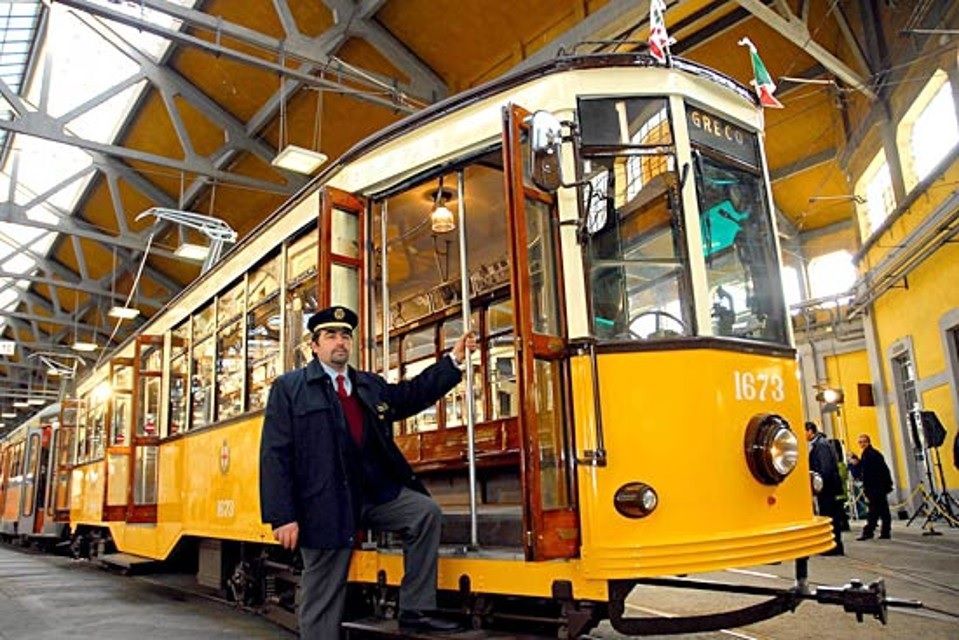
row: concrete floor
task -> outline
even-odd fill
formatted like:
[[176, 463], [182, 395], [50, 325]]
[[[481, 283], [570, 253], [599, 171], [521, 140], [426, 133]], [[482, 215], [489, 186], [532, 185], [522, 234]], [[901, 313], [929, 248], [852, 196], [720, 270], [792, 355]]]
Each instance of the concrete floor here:
[[[49, 640], [94, 638], [108, 640], [263, 638], [291, 639], [295, 636], [264, 620], [210, 600], [183, 595], [143, 578], [122, 577], [99, 569], [88, 563], [28, 552], [0, 544], [0, 640]], [[815, 584], [840, 585], [855, 577], [866, 583], [884, 577], [889, 596], [922, 600], [930, 610], [890, 610], [889, 623], [885, 628], [875, 619], [859, 624], [839, 607], [805, 603], [794, 613], [743, 628], [683, 637], [699, 640], [728, 639], [787, 640], [844, 638], [898, 640], [959, 639], [959, 529], [937, 528], [945, 534], [940, 537], [924, 537], [916, 524], [911, 529], [896, 521], [892, 540], [854, 541], [860, 527], [845, 535], [846, 557], [814, 557], [810, 562], [810, 581]], [[629, 597], [632, 614], [647, 616], [671, 616], [739, 607], [753, 601], [737, 596], [659, 589], [639, 588]], [[754, 567], [747, 570], [712, 574], [706, 578], [779, 586], [792, 584], [792, 564]], [[592, 634], [598, 639], [623, 638], [605, 624]]]
[[90, 563], [73, 561], [63, 557], [37, 554], [3, 544], [0, 548], [0, 640], [79, 640], [83, 639], [122, 640], [163, 640], [272, 639], [290, 640], [296, 637], [268, 621], [217, 602], [181, 594], [138, 579], [109, 573]]

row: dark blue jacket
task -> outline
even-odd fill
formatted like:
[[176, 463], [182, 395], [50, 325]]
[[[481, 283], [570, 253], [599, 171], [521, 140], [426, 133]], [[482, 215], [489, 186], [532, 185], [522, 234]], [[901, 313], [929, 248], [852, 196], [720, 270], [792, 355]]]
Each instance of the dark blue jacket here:
[[[315, 358], [305, 367], [278, 377], [273, 383], [266, 409], [260, 449], [260, 499], [262, 520], [275, 527], [295, 521], [299, 524], [299, 545], [313, 549], [347, 548], [353, 546], [358, 508], [349, 481], [348, 458], [352, 441], [331, 379]], [[366, 438], [375, 438], [388, 467], [386, 471], [400, 485], [428, 494], [393, 441], [392, 422], [413, 416], [436, 402], [460, 382], [462, 373], [447, 356], [411, 380], [391, 384], [376, 374], [349, 370], [353, 391], [363, 407]]]
[[891, 474], [882, 454], [870, 445], [864, 448], [861, 456], [860, 471], [864, 492], [867, 496], [884, 496], [894, 489]]

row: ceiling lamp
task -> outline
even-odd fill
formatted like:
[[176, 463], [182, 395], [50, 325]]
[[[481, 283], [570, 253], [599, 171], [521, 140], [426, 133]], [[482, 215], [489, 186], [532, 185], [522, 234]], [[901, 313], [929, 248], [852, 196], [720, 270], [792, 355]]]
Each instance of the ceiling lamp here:
[[137, 318], [140, 314], [139, 309], [130, 307], [112, 306], [108, 312], [108, 316], [122, 320], [131, 320]]
[[451, 232], [455, 229], [455, 220], [452, 211], [446, 207], [446, 203], [449, 198], [449, 192], [443, 189], [443, 177], [440, 176], [438, 188], [433, 198], [433, 208], [430, 214], [431, 231], [435, 234], [439, 234]]
[[182, 242], [173, 253], [183, 259], [199, 262], [203, 262], [209, 255], [209, 246], [188, 242]]
[[3, 411], [5, 412], [0, 412], [0, 417], [1, 417], [5, 419], [13, 419], [17, 417], [17, 413], [16, 412], [8, 411]]
[[79, 340], [75, 340], [71, 347], [75, 350], [81, 352], [90, 352], [95, 351], [98, 347], [97, 343], [83, 341]]
[[[285, 99], [283, 93], [285, 81], [281, 76], [280, 81], [280, 135], [279, 146], [281, 150], [271, 162], [273, 166], [302, 174], [312, 174], [328, 160], [328, 156], [320, 151], [306, 148], [289, 143], [287, 137], [287, 123]], [[322, 115], [322, 91], [317, 90], [313, 145], [314, 149], [319, 149], [321, 123]]]
[[47, 401], [41, 398], [29, 398], [26, 402], [30, 405], [37, 406], [41, 406], [46, 405]]
[[288, 144], [283, 148], [271, 162], [272, 166], [303, 174], [312, 174], [329, 159], [326, 154], [301, 147], [296, 145]]
[[21, 400], [17, 400], [12, 403], [12, 406], [16, 408], [25, 408], [29, 406], [29, 402]]

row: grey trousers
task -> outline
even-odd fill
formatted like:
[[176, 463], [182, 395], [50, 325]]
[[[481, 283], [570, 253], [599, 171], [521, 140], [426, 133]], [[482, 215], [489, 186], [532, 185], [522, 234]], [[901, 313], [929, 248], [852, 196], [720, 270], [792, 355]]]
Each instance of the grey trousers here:
[[[397, 498], [385, 504], [364, 507], [361, 512], [361, 525], [379, 531], [391, 531], [399, 533], [403, 539], [404, 561], [404, 573], [400, 589], [400, 610], [427, 610], [436, 608], [437, 550], [439, 545], [442, 519], [440, 508], [431, 498], [404, 487]], [[303, 640], [334, 640], [339, 637], [339, 628], [345, 604], [346, 582], [352, 549], [313, 549], [301, 548], [304, 566], [300, 584], [299, 628]]]

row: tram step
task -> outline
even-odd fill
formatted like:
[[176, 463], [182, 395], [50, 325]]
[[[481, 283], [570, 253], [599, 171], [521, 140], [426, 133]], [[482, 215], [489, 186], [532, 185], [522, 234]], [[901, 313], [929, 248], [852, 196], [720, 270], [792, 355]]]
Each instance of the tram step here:
[[105, 566], [112, 569], [118, 569], [126, 573], [132, 573], [144, 570], [155, 565], [159, 562], [153, 559], [126, 553], [114, 553], [104, 555], [99, 557], [100, 562]]
[[440, 638], [452, 640], [544, 640], [547, 636], [520, 635], [487, 630], [468, 630], [451, 633], [434, 632], [430, 633], [413, 633], [401, 631], [396, 620], [382, 620], [370, 618], [342, 623], [341, 627], [345, 633], [346, 640], [359, 640], [365, 638], [408, 638], [414, 640], [435, 640]]
[[[500, 547], [523, 546], [523, 527], [521, 506], [510, 507], [484, 507], [479, 510], [477, 523], [478, 541], [481, 546]], [[466, 544], [470, 542], [470, 519], [468, 510], [456, 510], [446, 509], [443, 514], [443, 521], [441, 537], [441, 544]]]

